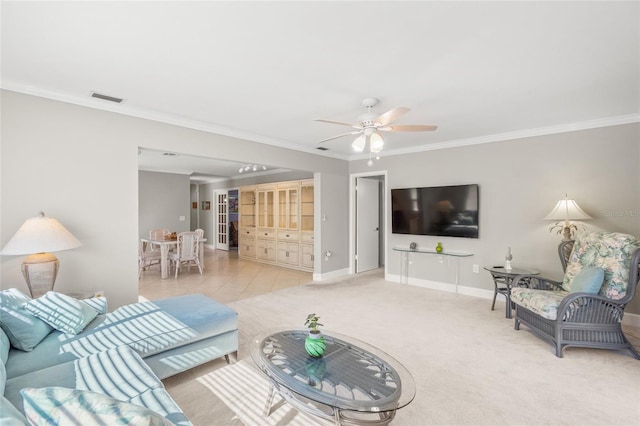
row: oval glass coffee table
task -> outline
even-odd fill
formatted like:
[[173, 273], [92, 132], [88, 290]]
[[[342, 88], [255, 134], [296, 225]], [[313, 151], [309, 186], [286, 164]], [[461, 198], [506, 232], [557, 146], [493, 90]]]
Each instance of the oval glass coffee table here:
[[305, 353], [304, 342], [309, 330], [267, 330], [256, 336], [250, 344], [251, 357], [259, 368], [271, 380], [271, 391], [265, 409], [266, 417], [271, 413], [275, 391], [286, 401], [300, 411], [334, 421], [337, 425], [350, 424], [365, 424], [386, 425], [393, 419], [397, 410], [409, 404], [415, 398], [415, 384], [411, 375], [404, 366], [388, 354], [362, 341], [336, 333], [323, 331], [327, 345], [324, 355], [319, 358], [314, 358]]

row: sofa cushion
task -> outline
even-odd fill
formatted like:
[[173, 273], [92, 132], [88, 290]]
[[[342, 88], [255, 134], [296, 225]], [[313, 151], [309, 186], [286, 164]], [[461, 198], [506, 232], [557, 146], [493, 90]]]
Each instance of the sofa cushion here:
[[27, 421], [23, 414], [7, 400], [4, 396], [0, 395], [0, 425], [5, 426], [23, 426], [27, 425]]
[[7, 361], [10, 348], [10, 342], [7, 335], [6, 334], [2, 328], [0, 326], [0, 360], [2, 364], [6, 364]]
[[640, 242], [634, 236], [620, 233], [595, 232], [580, 234], [576, 240], [566, 268], [562, 286], [565, 291], [571, 291], [573, 281], [579, 272], [587, 266], [601, 267], [604, 271], [604, 282], [599, 292], [600, 295], [616, 300], [623, 298], [626, 294], [629, 277], [630, 258], [635, 250], [640, 247]]
[[539, 290], [520, 287], [516, 287], [511, 290], [511, 300], [515, 303], [547, 319], [554, 320], [557, 318], [558, 307], [564, 297], [570, 293], [564, 291], [557, 291]]
[[31, 300], [24, 304], [24, 308], [33, 315], [39, 318], [57, 330], [69, 334], [78, 334], [97, 316], [98, 312], [87, 304], [80, 300], [53, 291], [49, 291], [41, 297]]
[[13, 287], [12, 289], [0, 291], [0, 326], [6, 333], [13, 347], [25, 351], [31, 351], [54, 329], [40, 319], [33, 316], [28, 311], [24, 309], [23, 305], [32, 299]]
[[145, 406], [179, 425], [187, 425], [191, 423], [166, 391], [162, 383], [155, 375], [138, 354], [127, 346], [122, 346], [88, 356], [88, 357], [58, 365], [10, 379], [7, 383], [6, 398], [17, 407], [22, 408], [22, 397], [19, 390], [30, 387], [43, 388], [57, 386], [86, 391], [97, 392], [122, 401], [129, 402]]
[[168, 420], [145, 407], [138, 405], [120, 401], [99, 393], [59, 387], [38, 388], [26, 388], [21, 391], [23, 397], [25, 414], [31, 424], [54, 424], [59, 425], [70, 424], [101, 424], [108, 425], [125, 424], [137, 426], [167, 426], [171, 424]]
[[4, 364], [0, 362], [0, 395], [3, 395], [5, 391], [5, 386], [7, 379], [6, 368]]
[[594, 266], [586, 266], [574, 277], [571, 287], [571, 293], [576, 293], [580, 292], [593, 294], [597, 294], [601, 289], [604, 279], [604, 271], [602, 268]]
[[126, 345], [131, 347], [144, 357], [151, 356], [229, 332], [237, 330], [237, 313], [231, 309], [202, 295], [195, 294], [150, 302], [127, 305], [105, 315], [98, 315], [82, 333], [74, 336], [64, 335], [56, 331], [43, 340], [34, 351], [28, 354], [12, 350], [7, 365], [7, 374], [9, 378], [70, 361], [115, 347]]

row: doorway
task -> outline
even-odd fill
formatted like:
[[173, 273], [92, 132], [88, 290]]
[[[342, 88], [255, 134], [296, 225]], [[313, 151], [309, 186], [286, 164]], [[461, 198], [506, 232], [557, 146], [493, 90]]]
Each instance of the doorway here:
[[386, 171], [352, 174], [350, 179], [350, 273], [359, 273], [382, 267], [386, 264], [386, 250], [387, 198], [387, 191], [386, 187], [387, 175]]

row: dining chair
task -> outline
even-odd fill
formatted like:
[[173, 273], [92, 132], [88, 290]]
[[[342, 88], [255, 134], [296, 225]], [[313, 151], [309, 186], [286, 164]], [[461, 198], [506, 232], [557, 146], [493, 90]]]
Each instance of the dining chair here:
[[179, 270], [182, 265], [187, 265], [189, 266], [193, 264], [197, 266], [201, 275], [203, 272], [199, 257], [199, 249], [200, 239], [196, 232], [183, 232], [178, 234], [176, 251], [169, 253], [169, 258], [172, 264], [175, 268], [175, 278], [178, 277]]
[[[149, 232], [149, 239], [152, 240], [162, 240], [166, 237], [165, 236], [170, 234], [170, 230], [166, 228], [159, 228], [155, 229], [151, 229]], [[160, 247], [158, 245], [151, 243], [151, 251], [160, 251]]]
[[140, 277], [143, 271], [154, 265], [160, 266], [161, 260], [161, 255], [160, 251], [145, 251], [145, 244], [141, 241], [139, 242], [138, 259], [138, 277]]

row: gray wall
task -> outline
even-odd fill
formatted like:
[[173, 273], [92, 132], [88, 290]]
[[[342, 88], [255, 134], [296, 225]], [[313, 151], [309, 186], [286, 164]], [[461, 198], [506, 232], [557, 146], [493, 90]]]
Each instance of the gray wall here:
[[[182, 232], [190, 230], [191, 206], [190, 197], [190, 181], [188, 175], [140, 171], [138, 184], [139, 190], [138, 198], [139, 214], [138, 230], [140, 238], [149, 238], [149, 230], [159, 228], [166, 228], [173, 232]], [[185, 220], [180, 220], [181, 215]]]
[[[348, 171], [348, 162], [162, 123], [3, 90], [1, 94], [1, 144], [0, 239], [3, 247], [27, 218], [35, 216], [42, 210], [61, 221], [84, 245], [76, 249], [55, 253], [62, 263], [55, 289], [63, 291], [105, 291], [111, 309], [137, 301], [138, 291], [137, 266], [138, 226], [138, 147], [230, 160], [270, 164], [282, 168], [331, 173], [342, 178], [346, 186]], [[0, 261], [0, 288], [15, 287], [25, 292], [29, 291], [19, 270], [23, 256], [1, 256]], [[347, 205], [341, 204], [335, 207], [343, 218], [347, 216]]]
[[[590, 229], [622, 232], [640, 236], [640, 162], [640, 124], [630, 124], [611, 127], [457, 148], [385, 157], [374, 163], [373, 170], [388, 170], [388, 188], [476, 183], [480, 185], [480, 239], [397, 235], [391, 233], [391, 224], [387, 222], [387, 272], [393, 275], [400, 275], [400, 255], [391, 249], [395, 246], [408, 246], [412, 240], [425, 247], [433, 247], [441, 240], [445, 249], [474, 252], [475, 256], [460, 260], [460, 285], [489, 290], [494, 288], [488, 272], [481, 270], [485, 265], [503, 264], [507, 246], [512, 248], [514, 266], [533, 267], [552, 278], [560, 278], [563, 273], [555, 250], [562, 237], [548, 231], [551, 223], [542, 219], [567, 192], [594, 219], [584, 222]], [[433, 256], [415, 257], [410, 275], [427, 280], [451, 280], [451, 272]], [[373, 171], [362, 161], [350, 162], [350, 173], [357, 173]], [[640, 313], [640, 297], [636, 297], [629, 308], [629, 312]], [[472, 264], [480, 264], [480, 274], [472, 273]]]

